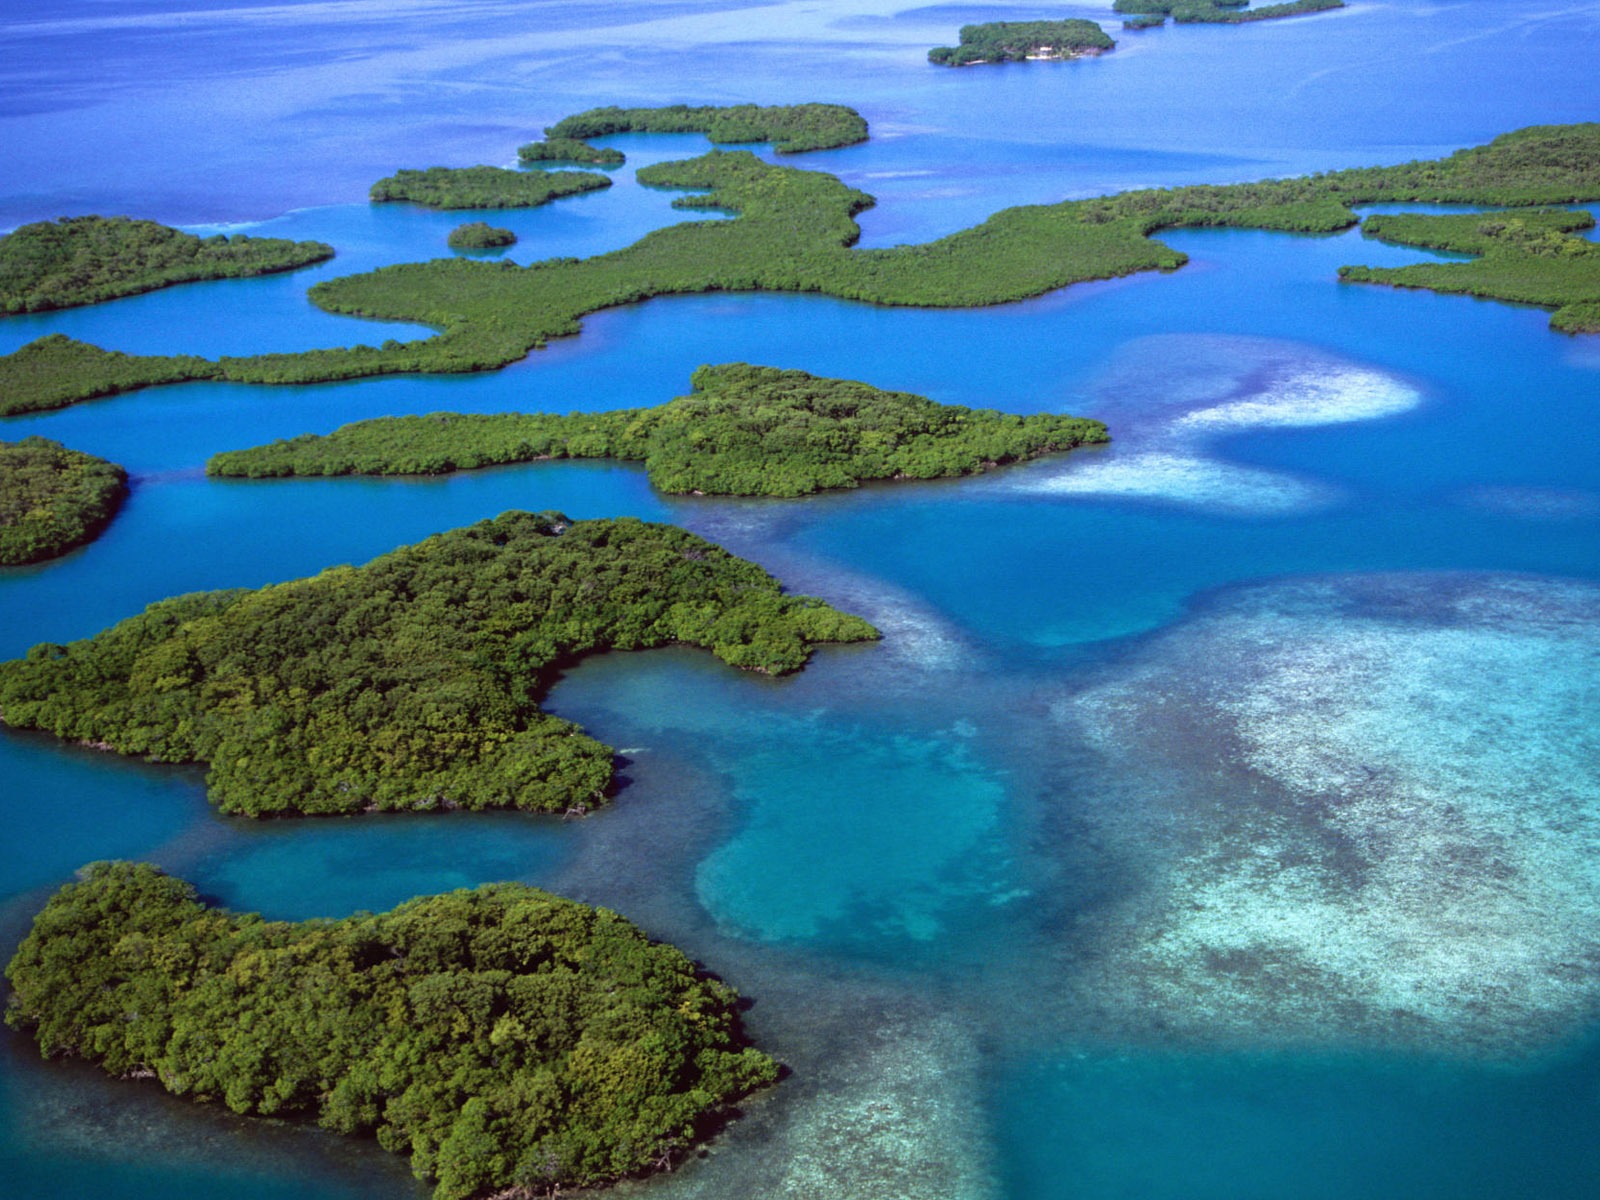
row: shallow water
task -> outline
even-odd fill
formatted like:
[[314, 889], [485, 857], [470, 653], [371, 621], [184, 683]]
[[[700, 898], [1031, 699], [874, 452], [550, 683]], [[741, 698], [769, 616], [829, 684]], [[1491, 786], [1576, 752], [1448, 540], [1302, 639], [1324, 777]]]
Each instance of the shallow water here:
[[[798, 677], [757, 679], [687, 649], [599, 657], [556, 684], [548, 705], [620, 749], [625, 785], [610, 810], [570, 823], [511, 814], [244, 824], [211, 813], [200, 769], [150, 766], [0, 730], [0, 939], [10, 946], [49, 891], [95, 857], [149, 857], [226, 904], [288, 918], [383, 909], [412, 894], [515, 878], [616, 909], [705, 962], [754, 999], [748, 1028], [794, 1071], [698, 1160], [622, 1195], [918, 1197], [1588, 1197], [1598, 1187], [1594, 842], [1600, 562], [1600, 349], [1550, 332], [1541, 310], [1334, 282], [1342, 263], [1399, 264], [1433, 256], [1362, 239], [1212, 230], [1167, 235], [1189, 266], [966, 313], [871, 308], [813, 296], [719, 295], [658, 300], [587, 317], [581, 333], [496, 374], [286, 388], [204, 384], [158, 389], [4, 423], [7, 439], [38, 432], [127, 465], [132, 499], [103, 538], [51, 565], [0, 572], [0, 652], [87, 635], [167, 594], [297, 577], [515, 507], [678, 521], [880, 625], [881, 645], [823, 649]], [[965, 21], [1064, 14], [1017, 7], [856, 3], [245, 3], [115, 0], [93, 10], [22, 0], [0, 31], [0, 225], [97, 210], [335, 244], [336, 260], [285, 276], [184, 287], [87, 309], [0, 321], [0, 352], [56, 330], [134, 352], [240, 353], [412, 336], [405, 328], [321, 314], [303, 296], [317, 279], [438, 254], [461, 215], [364, 203], [367, 185], [400, 166], [507, 162], [542, 125], [591, 104], [827, 100], [855, 103], [873, 124], [871, 143], [786, 161], [836, 172], [880, 199], [862, 218], [864, 245], [923, 241], [1008, 206], [1151, 184], [1233, 180], [1435, 155], [1527, 123], [1592, 119], [1600, 4], [1355, 1], [1341, 13], [1252, 27], [1150, 30], [1096, 61], [947, 71], [921, 61]], [[607, 409], [669, 400], [700, 363], [730, 360], [803, 368], [972, 405], [1102, 416], [1114, 444], [969, 480], [871, 487], [789, 503], [661, 497], [632, 465], [557, 462], [421, 481], [207, 482], [210, 453], [392, 412]], [[292, 1125], [245, 1121], [35, 1056], [21, 1036], [0, 1034], [0, 1173], [20, 1195], [335, 1197], [424, 1196], [399, 1160]], [[608, 251], [685, 215], [631, 177], [636, 166], [703, 150], [701, 137], [622, 137], [629, 159], [610, 190], [492, 219], [519, 232], [513, 260]]]

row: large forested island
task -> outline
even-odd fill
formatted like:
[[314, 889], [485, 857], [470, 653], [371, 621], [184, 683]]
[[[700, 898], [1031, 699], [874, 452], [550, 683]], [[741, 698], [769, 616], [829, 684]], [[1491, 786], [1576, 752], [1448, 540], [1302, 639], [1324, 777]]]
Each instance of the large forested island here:
[[409, 202], [436, 209], [483, 209], [537, 207], [558, 198], [611, 187], [611, 178], [593, 172], [564, 172], [520, 171], [481, 165], [463, 168], [435, 167], [420, 170], [404, 169], [373, 184], [368, 195], [373, 202]]
[[918, 395], [881, 390], [857, 381], [821, 378], [802, 372], [734, 363], [701, 367], [691, 378], [692, 393], [653, 408], [567, 414], [448, 414], [380, 418], [348, 425], [327, 436], [309, 435], [212, 457], [206, 469], [212, 475], [256, 478], [297, 475], [417, 475], [555, 458], [608, 458], [643, 461], [654, 486], [671, 493], [792, 497], [879, 479], [927, 479], [977, 473], [997, 466], [1108, 439], [1100, 421], [1053, 414], [1020, 416], [939, 404]]
[[951, 66], [1044, 59], [1066, 59], [1095, 55], [1114, 48], [1115, 43], [1098, 24], [1086, 20], [1071, 19], [1055, 21], [996, 22], [962, 26], [958, 34], [959, 45], [933, 48], [928, 54], [929, 62]]
[[26, 225], [0, 238], [0, 313], [36, 312], [85, 305], [162, 288], [178, 283], [262, 275], [295, 269], [333, 257], [333, 247], [321, 242], [219, 235], [203, 238], [150, 221], [118, 217], [83, 216]]
[[585, 653], [681, 643], [704, 647], [735, 667], [776, 674], [800, 669], [816, 643], [862, 641], [878, 636], [869, 624], [812, 598], [788, 596], [763, 569], [679, 528], [627, 519], [572, 522], [559, 514], [514, 512], [396, 550], [360, 567], [335, 567], [314, 577], [259, 589], [196, 593], [163, 601], [87, 640], [35, 646], [24, 658], [0, 664], [0, 712], [7, 724], [158, 761], [209, 763], [208, 792], [223, 811], [254, 816], [416, 810], [513, 808], [557, 812], [601, 803], [612, 780], [612, 752], [571, 723], [540, 712], [539, 701], [557, 670]]
[[[921, 245], [858, 251], [856, 215], [873, 200], [828, 174], [770, 165], [741, 150], [645, 167], [638, 177], [650, 185], [703, 190], [675, 201], [681, 207], [718, 207], [738, 211], [736, 220], [686, 223], [651, 232], [629, 248], [586, 259], [551, 259], [525, 267], [454, 259], [399, 265], [318, 283], [309, 295], [330, 312], [433, 325], [441, 335], [415, 342], [208, 360], [117, 355], [58, 336], [35, 342], [0, 360], [0, 392], [9, 413], [45, 409], [140, 384], [207, 378], [259, 383], [310, 383], [394, 373], [478, 371], [503, 367], [554, 337], [577, 333], [582, 315], [655, 296], [723, 290], [813, 292], [876, 304], [960, 307], [1011, 302], [1082, 281], [1182, 266], [1187, 257], [1150, 237], [1163, 228], [1221, 226], [1297, 232], [1332, 232], [1359, 223], [1351, 205], [1402, 202], [1529, 206], [1600, 200], [1600, 124], [1530, 127], [1444, 158], [1248, 184], [1139, 190], [1101, 198], [1006, 209], [976, 227]], [[1558, 327], [1589, 328], [1566, 312], [1565, 290], [1554, 289], [1540, 302], [1557, 308]], [[1520, 270], [1539, 272], [1544, 258], [1506, 243]], [[1437, 267], [1443, 278], [1472, 264]], [[1496, 296], [1494, 279], [1482, 279], [1483, 294]], [[1520, 286], [1506, 299], [1529, 299]]]
[[70, 449], [53, 440], [32, 436], [13, 442], [0, 441], [0, 565], [21, 565], [56, 557], [95, 538], [109, 523], [127, 495], [127, 474], [120, 466], [98, 457]]
[[118, 1076], [152, 1077], [172, 1093], [198, 1100], [221, 1100], [237, 1113], [308, 1116], [340, 1134], [374, 1135], [388, 1151], [409, 1155], [416, 1175], [436, 1181], [435, 1200], [542, 1195], [666, 1167], [704, 1135], [730, 1102], [777, 1078], [774, 1061], [742, 1043], [732, 989], [705, 976], [676, 948], [653, 943], [622, 917], [512, 883], [413, 900], [387, 913], [289, 924], [207, 908], [188, 885], [144, 864], [98, 863], [51, 898], [5, 972], [14, 990], [5, 1019], [32, 1033], [45, 1056], [82, 1056]]

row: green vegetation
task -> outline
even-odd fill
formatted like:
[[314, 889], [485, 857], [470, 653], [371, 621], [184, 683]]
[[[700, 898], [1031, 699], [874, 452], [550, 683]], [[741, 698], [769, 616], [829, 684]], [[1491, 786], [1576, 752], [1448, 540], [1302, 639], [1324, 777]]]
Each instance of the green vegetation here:
[[57, 333], [30, 342], [8, 356], [0, 357], [0, 417], [64, 407], [69, 404], [155, 385], [224, 377], [221, 365], [195, 356], [139, 356], [104, 350]]
[[1101, 422], [1058, 415], [1016, 416], [941, 404], [908, 393], [887, 392], [856, 381], [820, 378], [801, 372], [735, 363], [701, 367], [692, 377], [693, 392], [659, 407], [575, 414], [444, 414], [383, 418], [350, 424], [326, 436], [309, 435], [212, 457], [206, 471], [221, 476], [435, 474], [483, 466], [555, 458], [607, 458], [643, 460], [654, 486], [671, 493], [794, 497], [874, 479], [926, 479], [976, 473], [1006, 463], [1109, 439]]
[[1569, 234], [1594, 227], [1594, 218], [1587, 212], [1564, 210], [1535, 210], [1521, 213], [1407, 214], [1370, 216], [1363, 225], [1364, 234], [1384, 241], [1481, 256], [1467, 263], [1425, 263], [1396, 268], [1342, 267], [1338, 274], [1343, 281], [1379, 283], [1538, 305], [1555, 309], [1550, 326], [1569, 333], [1600, 332], [1600, 245]]
[[764, 570], [678, 528], [629, 519], [570, 522], [559, 514], [512, 513], [396, 550], [360, 568], [336, 567], [314, 577], [260, 589], [197, 593], [162, 601], [86, 641], [35, 646], [25, 658], [0, 664], [0, 709], [6, 723], [162, 762], [209, 762], [209, 795], [224, 811], [255, 816], [506, 807], [555, 812], [600, 802], [612, 780], [612, 752], [567, 722], [541, 712], [537, 703], [558, 669], [584, 653], [681, 643], [704, 647], [735, 667], [778, 674], [801, 668], [815, 643], [876, 638], [873, 627], [809, 597], [788, 597]]
[[611, 187], [610, 177], [589, 172], [526, 172], [480, 165], [466, 168], [431, 167], [425, 170], [403, 170], [372, 185], [369, 198], [374, 202], [405, 201], [436, 209], [484, 209], [534, 207], [570, 195]]
[[1344, 7], [1344, 0], [1299, 0], [1248, 8], [1250, 0], [1115, 0], [1113, 11], [1137, 15], [1124, 22], [1125, 28], [1148, 28], [1162, 24], [1167, 15], [1171, 15], [1175, 23], [1239, 24], [1321, 12]]
[[1043, 58], [1065, 59], [1097, 54], [1113, 48], [1115, 43], [1098, 24], [1085, 20], [1003, 22], [966, 25], [959, 29], [959, 46], [933, 48], [928, 55], [929, 62], [952, 66]]
[[616, 149], [596, 147], [578, 138], [562, 137], [528, 143], [518, 148], [518, 159], [527, 165], [549, 162], [572, 163], [606, 166], [617, 166], [625, 162], [625, 155]]
[[507, 882], [409, 901], [387, 913], [291, 923], [207, 908], [189, 885], [146, 864], [96, 863], [48, 901], [5, 972], [14, 990], [5, 1018], [14, 1028], [31, 1029], [43, 1055], [83, 1057], [117, 1076], [152, 1077], [171, 1093], [261, 1116], [311, 1115], [325, 1128], [347, 1135], [372, 1135], [388, 1151], [409, 1155], [416, 1176], [436, 1181], [434, 1200], [541, 1195], [668, 1167], [727, 1116], [730, 1102], [777, 1079], [776, 1063], [742, 1041], [733, 989], [704, 975], [675, 947], [652, 943], [622, 916]]
[[33, 436], [14, 442], [0, 441], [0, 565], [18, 565], [47, 560], [92, 540], [107, 526], [127, 495], [126, 473], [120, 466], [94, 456], [69, 449], [52, 440]]
[[333, 257], [334, 249], [323, 243], [223, 235], [201, 238], [151, 221], [87, 216], [25, 225], [0, 239], [0, 313], [36, 312], [90, 304], [188, 282], [261, 275], [295, 269]]
[[218, 360], [95, 358], [76, 342], [35, 343], [0, 359], [0, 392], [14, 413], [119, 390], [117, 380], [148, 374], [165, 379], [208, 377], [255, 383], [311, 383], [395, 373], [472, 371], [499, 368], [554, 337], [575, 334], [584, 314], [661, 295], [726, 291], [814, 292], [872, 304], [959, 308], [1030, 298], [1073, 283], [1182, 266], [1187, 257], [1150, 237], [1162, 228], [1218, 226], [1327, 233], [1358, 223], [1351, 206], [1387, 202], [1541, 205], [1600, 199], [1600, 124], [1531, 127], [1441, 159], [1247, 184], [1139, 190], [1101, 198], [1006, 209], [973, 228], [921, 245], [859, 251], [854, 216], [873, 201], [830, 175], [767, 164], [746, 152], [722, 152], [642, 169], [638, 178], [647, 184], [704, 191], [674, 201], [680, 207], [718, 207], [738, 212], [736, 220], [686, 223], [654, 231], [629, 247], [588, 259], [554, 259], [528, 265], [455, 259], [399, 265], [319, 283], [309, 295], [329, 311], [430, 325], [443, 331], [429, 340]]
[[517, 240], [516, 234], [508, 229], [491, 226], [482, 221], [463, 224], [452, 230], [447, 240], [451, 249], [471, 251], [501, 248], [515, 244]]
[[832, 104], [806, 103], [794, 105], [760, 106], [749, 104], [722, 107], [678, 105], [654, 108], [598, 108], [567, 117], [544, 131], [550, 139], [587, 139], [612, 134], [632, 132], [672, 133], [696, 132], [705, 134], [713, 144], [771, 143], [777, 153], [793, 153], [842, 147], [867, 140], [867, 122], [852, 108]]

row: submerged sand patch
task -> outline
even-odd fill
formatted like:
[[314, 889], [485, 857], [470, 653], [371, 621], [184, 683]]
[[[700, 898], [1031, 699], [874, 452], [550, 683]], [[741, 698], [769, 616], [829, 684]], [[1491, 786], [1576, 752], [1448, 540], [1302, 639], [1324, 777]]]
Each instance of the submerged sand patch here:
[[1054, 715], [1090, 740], [1112, 771], [1147, 775], [1154, 785], [1135, 804], [1094, 814], [1112, 846], [1136, 844], [1150, 865], [1140, 893], [1108, 916], [1094, 986], [1129, 1015], [1188, 1037], [1327, 1043], [1375, 1041], [1432, 1049], [1500, 1053], [1529, 1049], [1569, 1034], [1600, 1011], [1600, 589], [1578, 583], [1507, 576], [1386, 575], [1293, 582], [1242, 589], [1210, 610], [1155, 638], [1100, 683], [1057, 704]]

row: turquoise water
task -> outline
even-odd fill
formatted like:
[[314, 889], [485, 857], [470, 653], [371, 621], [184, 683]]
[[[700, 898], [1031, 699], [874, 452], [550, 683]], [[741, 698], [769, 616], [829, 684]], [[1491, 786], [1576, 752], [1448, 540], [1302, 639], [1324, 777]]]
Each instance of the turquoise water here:
[[[751, 996], [750, 1030], [794, 1070], [699, 1161], [623, 1194], [920, 1198], [1590, 1197], [1600, 1190], [1592, 1130], [1600, 1097], [1600, 776], [1600, 455], [1600, 348], [1550, 331], [1541, 310], [1335, 283], [1337, 266], [1430, 258], [1363, 239], [1212, 230], [1169, 235], [1190, 266], [967, 313], [876, 309], [816, 297], [727, 295], [664, 299], [587, 317], [582, 332], [495, 374], [283, 389], [190, 383], [5, 422], [6, 439], [39, 432], [127, 465], [130, 502], [101, 540], [50, 565], [0, 572], [0, 654], [86, 635], [167, 594], [297, 577], [515, 507], [678, 521], [878, 624], [883, 644], [826, 650], [788, 680], [747, 677], [686, 649], [610, 656], [578, 665], [548, 703], [620, 750], [625, 785], [608, 811], [569, 823], [508, 814], [244, 824], [212, 814], [199, 769], [152, 766], [0, 730], [0, 941], [10, 946], [49, 891], [95, 857], [148, 857], [227, 904], [289, 918], [383, 909], [413, 894], [514, 878], [614, 908], [691, 953]], [[444, 235], [466, 215], [364, 203], [367, 185], [403, 165], [500, 163], [550, 120], [595, 104], [829, 99], [856, 104], [873, 124], [871, 143], [799, 158], [879, 197], [860, 221], [869, 246], [938, 237], [1005, 206], [1151, 184], [1221, 181], [1435, 155], [1524, 124], [1592, 119], [1600, 4], [1356, 1], [1340, 14], [1244, 28], [1151, 30], [1093, 62], [947, 71], [921, 61], [964, 21], [1063, 14], [1006, 5], [615, 3], [352, 4], [118, 0], [87, 13], [54, 0], [23, 0], [0, 31], [0, 119], [11, 168], [0, 182], [0, 224], [99, 210], [336, 245], [333, 262], [274, 278], [194, 285], [81, 310], [0, 321], [0, 352], [55, 331], [132, 352], [247, 353], [413, 336], [413, 329], [321, 314], [303, 296], [316, 279], [446, 253]], [[738, 359], [858, 378], [955, 403], [1103, 416], [1114, 444], [965, 481], [873, 487], [791, 503], [660, 497], [634, 465], [559, 462], [420, 481], [207, 482], [210, 453], [393, 412], [601, 409], [658, 403], [683, 392], [696, 365]], [[350, 1198], [424, 1196], [397, 1159], [293, 1125], [244, 1121], [36, 1056], [10, 1033], [0, 1036], [0, 1174], [6, 1194]], [[630, 157], [610, 190], [492, 219], [519, 232], [513, 260], [600, 253], [685, 216], [631, 172], [705, 147], [694, 136], [614, 138]]]

